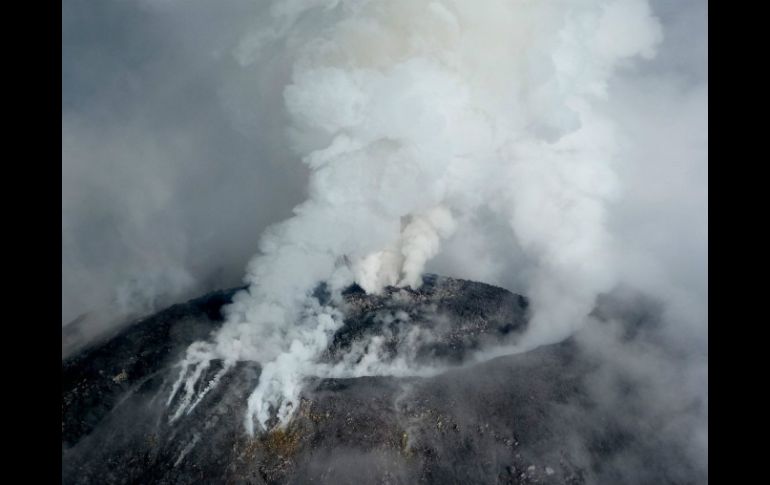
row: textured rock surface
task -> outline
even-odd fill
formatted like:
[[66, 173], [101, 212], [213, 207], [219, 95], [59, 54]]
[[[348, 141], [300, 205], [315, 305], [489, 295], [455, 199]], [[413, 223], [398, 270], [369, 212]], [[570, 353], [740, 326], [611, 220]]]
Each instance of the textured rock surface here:
[[[622, 469], [644, 463], [637, 483], [699, 483], [676, 450], [655, 441], [655, 432], [630, 416], [619, 417], [604, 410], [586, 391], [586, 381], [599, 364], [579, 349], [573, 340], [477, 364], [468, 363], [469, 350], [517, 336], [527, 325], [527, 300], [490, 285], [428, 276], [420, 291], [390, 289], [382, 296], [368, 296], [355, 287], [345, 292], [345, 322], [323, 359], [332, 363], [366, 336], [383, 335], [396, 353], [405, 327], [403, 321], [428, 328], [438, 337], [418, 350], [416, 358], [450, 364], [467, 363], [430, 378], [363, 377], [344, 379], [310, 379], [289, 426], [250, 439], [242, 428], [247, 398], [259, 380], [259, 364], [238, 363], [193, 411], [170, 424], [167, 399], [178, 370], [174, 366], [186, 346], [215, 330], [221, 321], [220, 309], [237, 290], [217, 292], [172, 308], [132, 325], [111, 339], [62, 362], [62, 483], [439, 483], [628, 483]], [[220, 368], [216, 361], [208, 371], [210, 379]]]

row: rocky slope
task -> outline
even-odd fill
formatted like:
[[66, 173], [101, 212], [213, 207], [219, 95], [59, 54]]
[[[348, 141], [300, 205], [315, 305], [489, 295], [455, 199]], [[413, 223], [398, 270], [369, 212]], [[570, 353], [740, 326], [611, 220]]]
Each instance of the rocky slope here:
[[[357, 286], [346, 291], [341, 309], [347, 318], [323, 358], [328, 363], [338, 362], [357, 344], [377, 334], [394, 355], [409, 350], [416, 362], [439, 363], [449, 369], [432, 377], [368, 377], [308, 380], [293, 421], [286, 427], [250, 439], [243, 430], [246, 400], [260, 378], [258, 363], [238, 363], [192, 412], [170, 423], [169, 392], [179, 370], [174, 365], [191, 342], [206, 338], [222, 321], [221, 309], [238, 289], [217, 292], [173, 307], [134, 324], [107, 341], [86, 349], [62, 362], [62, 483], [255, 483], [327, 483], [338, 484], [459, 483], [629, 483], [686, 483], [699, 483], [700, 478], [679, 449], [660, 439], [645, 420], [608, 411], [590, 391], [591, 377], [602, 365], [572, 340], [474, 364], [473, 351], [516, 338], [527, 326], [527, 300], [502, 289], [479, 283], [429, 276], [419, 291], [390, 289], [380, 296], [365, 295]], [[403, 346], [407, 331], [422, 327], [434, 337], [407, 349]], [[208, 371], [211, 377], [222, 367], [216, 361]], [[634, 382], [627, 383], [629, 396], [634, 396]]]

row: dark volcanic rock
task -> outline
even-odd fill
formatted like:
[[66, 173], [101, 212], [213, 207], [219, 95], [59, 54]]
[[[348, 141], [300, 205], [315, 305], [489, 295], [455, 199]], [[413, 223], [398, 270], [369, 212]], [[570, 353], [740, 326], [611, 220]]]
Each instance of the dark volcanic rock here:
[[346, 317], [345, 324], [335, 335], [326, 360], [335, 361], [337, 356], [350, 349], [352, 343], [376, 335], [388, 337], [389, 348], [394, 356], [400, 350], [398, 345], [406, 332], [417, 327], [428, 330], [433, 340], [420, 343], [415, 360], [434, 363], [459, 364], [473, 351], [488, 345], [499, 343], [506, 337], [514, 337], [526, 328], [528, 301], [524, 298], [492, 285], [430, 275], [426, 275], [419, 290], [392, 288], [386, 288], [382, 295], [367, 295], [357, 284], [343, 292], [344, 302], [342, 309]]
[[178, 304], [132, 325], [107, 342], [88, 348], [62, 362], [62, 440], [65, 445], [73, 444], [90, 431], [118, 402], [134, 389], [141, 387], [147, 379], [168, 368], [193, 341], [206, 338], [224, 319], [219, 310], [229, 301], [240, 288], [224, 291], [218, 291], [183, 304]]
[[[698, 483], [684, 459], [653, 438], [655, 433], [630, 417], [626, 420], [605, 411], [588, 392], [586, 382], [600, 364], [572, 340], [470, 366], [467, 357], [472, 350], [518, 336], [527, 324], [527, 300], [502, 289], [479, 283], [429, 276], [420, 290], [389, 289], [381, 296], [369, 296], [355, 286], [344, 292], [345, 325], [338, 331], [324, 359], [335, 362], [356, 342], [374, 335], [387, 336], [398, 353], [400, 336], [410, 324], [428, 328], [437, 337], [419, 349], [418, 358], [450, 364], [467, 363], [432, 378], [363, 377], [352, 379], [309, 379], [293, 420], [284, 428], [251, 438], [244, 431], [246, 399], [259, 381], [259, 364], [238, 363], [192, 412], [170, 423], [169, 391], [180, 370], [174, 366], [190, 343], [207, 337], [222, 321], [220, 310], [237, 290], [217, 292], [170, 309], [132, 325], [107, 342], [88, 349], [62, 362], [62, 483], [351, 483], [465, 483], [628, 483], [616, 473], [629, 463], [649, 463], [637, 483]], [[213, 362], [203, 386], [222, 366]]]

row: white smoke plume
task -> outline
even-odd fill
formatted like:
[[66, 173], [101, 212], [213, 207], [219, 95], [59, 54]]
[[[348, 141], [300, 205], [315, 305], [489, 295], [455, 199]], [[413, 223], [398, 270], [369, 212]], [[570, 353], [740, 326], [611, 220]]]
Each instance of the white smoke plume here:
[[607, 115], [607, 86], [617, 68], [654, 55], [663, 30], [644, 0], [511, 1], [414, 0], [370, 1], [276, 1], [236, 49], [235, 56], [243, 66], [265, 64], [278, 57], [291, 64], [291, 82], [282, 89], [292, 146], [310, 169], [308, 200], [295, 208], [293, 217], [269, 229], [248, 269], [249, 291], [239, 294], [228, 310], [228, 319], [212, 343], [191, 347], [175, 392], [192, 365], [187, 381], [194, 382], [211, 359], [258, 361], [264, 366], [258, 387], [250, 397], [246, 427], [253, 434], [255, 421], [265, 430], [273, 409], [282, 424], [290, 418], [305, 376], [315, 373], [316, 361], [343, 320], [334, 309], [322, 306], [310, 294], [321, 280], [329, 283], [333, 293], [354, 281], [371, 293], [388, 285], [417, 286], [426, 263], [441, 252], [442, 242], [482, 212], [506, 223], [522, 254], [536, 263], [526, 291], [535, 311], [524, 349], [567, 337], [591, 311], [598, 293], [610, 290], [617, 282], [614, 242], [607, 225], [607, 207], [623, 190], [614, 169], [619, 144], [612, 118]]

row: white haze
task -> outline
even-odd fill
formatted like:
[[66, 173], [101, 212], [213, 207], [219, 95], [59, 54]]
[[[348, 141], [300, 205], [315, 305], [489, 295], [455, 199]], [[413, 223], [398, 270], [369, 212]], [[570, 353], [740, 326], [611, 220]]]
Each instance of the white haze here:
[[[103, 157], [125, 171], [128, 190], [110, 186], [114, 171], [88, 176], [106, 186], [104, 199], [117, 194], [102, 210], [130, 216], [123, 225], [134, 254], [126, 268], [154, 268], [165, 286], [194, 287], [205, 273], [191, 270], [184, 246], [218, 218], [216, 213], [172, 231], [184, 240], [151, 236], [175, 219], [156, 215], [179, 203], [185, 215], [213, 206], [229, 215], [228, 223], [213, 224], [223, 236], [192, 255], [234, 264], [228, 245], [240, 240], [238, 255], [247, 250], [267, 223], [283, 218], [287, 207], [300, 198], [304, 176], [283, 167], [301, 159], [308, 174], [306, 200], [295, 208], [292, 217], [264, 232], [245, 276], [249, 287], [228, 309], [227, 322], [211, 343], [197, 343], [188, 353], [174, 391], [187, 393], [174, 416], [190, 410], [203, 396], [193, 395], [194, 383], [212, 359], [224, 359], [226, 369], [238, 360], [256, 360], [264, 366], [258, 387], [251, 396], [245, 424], [250, 433], [266, 427], [273, 406], [282, 422], [288, 421], [306, 375], [425, 374], [434, 370], [414, 367], [407, 361], [378, 363], [376, 341], [333, 368], [319, 367], [316, 360], [342, 322], [340, 313], [308, 296], [319, 281], [327, 281], [335, 291], [354, 281], [373, 293], [387, 285], [417, 285], [424, 270], [498, 284], [531, 298], [534, 310], [531, 331], [517, 351], [563, 339], [582, 325], [598, 295], [624, 283], [661, 298], [667, 305], [667, 337], [692, 355], [685, 370], [696, 393], [705, 395], [707, 264], [707, 83], [705, 71], [705, 3], [683, 2], [680, 8], [638, 0], [493, 1], [317, 1], [235, 2], [232, 15], [220, 14], [211, 28], [201, 19], [196, 32], [220, 32], [197, 38], [195, 49], [210, 49], [224, 73], [212, 80], [223, 117], [243, 138], [259, 141], [252, 167], [208, 152], [209, 163], [197, 154], [199, 126], [180, 133], [171, 149], [162, 137], [146, 133], [142, 116], [117, 125], [142, 142], [134, 143], [119, 130], [94, 127], [96, 117], [64, 116], [65, 160], [79, 160], [84, 168], [65, 172], [65, 188], [85, 186], [67, 179], [93, 170], [94, 145], [117, 155]], [[189, 172], [180, 160], [202, 168], [199, 182], [220, 171], [224, 194], [199, 203], [186, 187], [174, 188], [177, 174]], [[142, 8], [182, 32], [174, 19], [188, 11], [207, 12], [212, 8], [182, 1], [146, 2]], [[71, 264], [92, 286], [74, 285], [79, 294], [110, 289], [92, 274], [101, 266], [86, 258], [87, 264]], [[63, 266], [82, 241], [64, 239]], [[147, 196], [134, 194], [152, 173]], [[79, 203], [69, 209], [88, 222]], [[240, 174], [267, 174], [242, 183]], [[279, 210], [264, 209], [279, 197]]]

